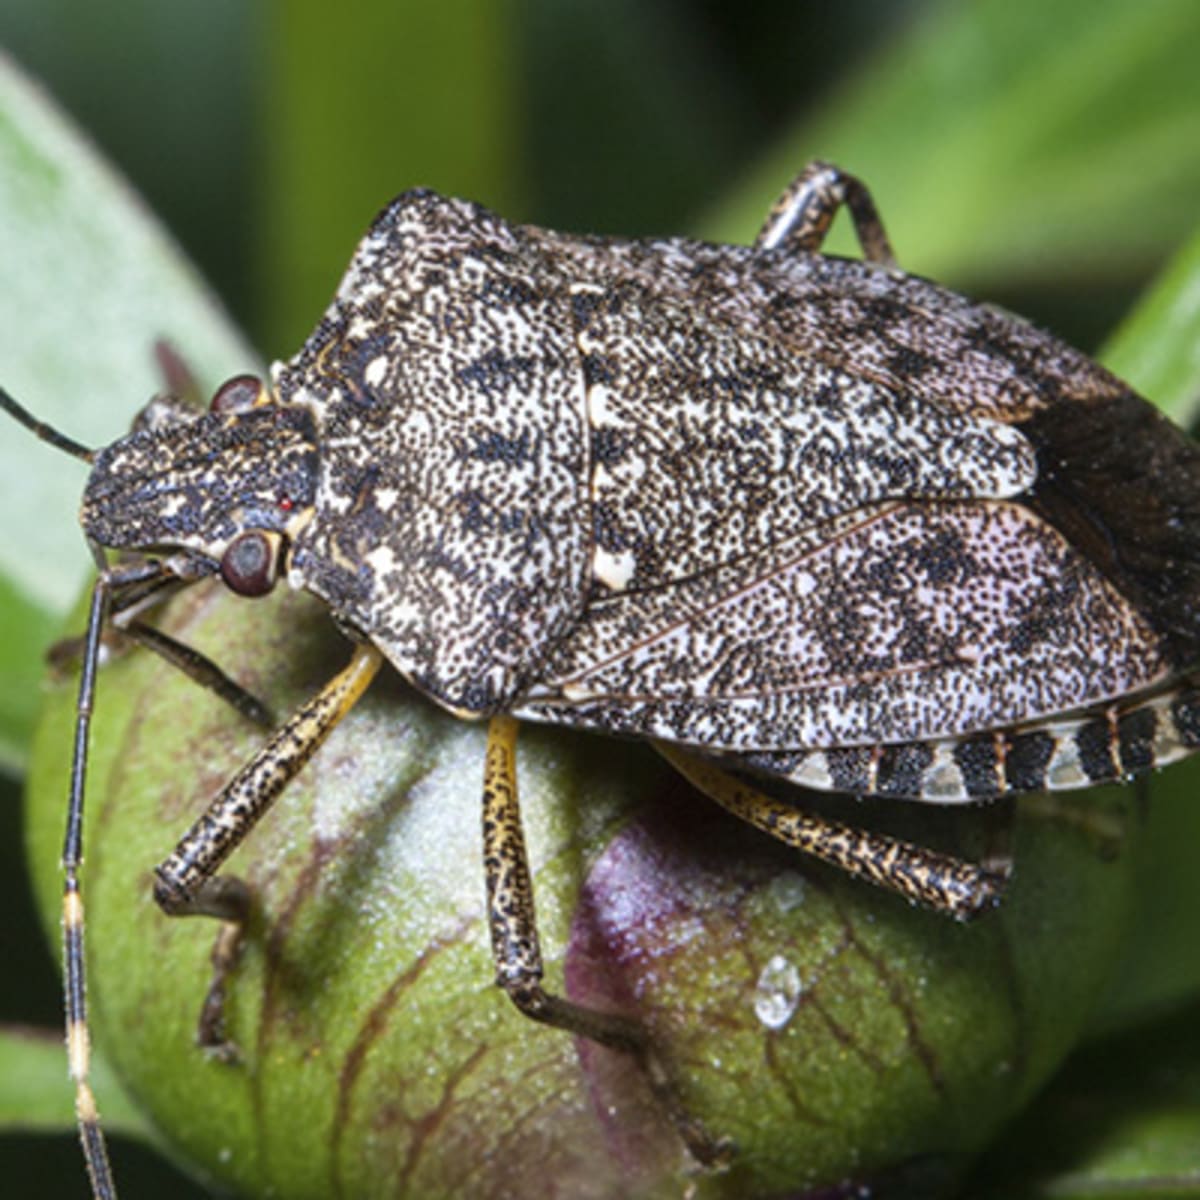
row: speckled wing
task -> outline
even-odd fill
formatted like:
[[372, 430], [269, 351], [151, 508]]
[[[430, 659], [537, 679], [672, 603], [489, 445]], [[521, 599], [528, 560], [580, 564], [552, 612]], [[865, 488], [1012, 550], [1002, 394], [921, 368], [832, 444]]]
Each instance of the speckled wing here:
[[1172, 671], [1158, 633], [1060, 533], [1029, 508], [1012, 501], [881, 503], [827, 520], [758, 555], [657, 589], [597, 601], [517, 709], [519, 716], [694, 744], [712, 752], [855, 746], [958, 736], [1080, 708], [1153, 685]]
[[579, 238], [523, 226], [520, 235], [543, 254], [551, 255], [576, 278], [611, 287], [635, 285], [650, 303], [673, 307], [773, 344], [778, 354], [818, 362], [853, 379], [908, 397], [912, 404], [1017, 423], [1062, 400], [1115, 399], [1129, 389], [1092, 360], [1023, 319], [993, 305], [978, 302], [922, 278], [870, 262], [705, 243], [681, 238], [642, 240]]
[[590, 259], [590, 277], [575, 287], [574, 321], [586, 371], [593, 521], [592, 592], [586, 614], [515, 708], [524, 717], [682, 743], [817, 787], [950, 801], [1106, 779], [1176, 755], [1191, 739], [1191, 711], [1174, 712], [1168, 689], [1200, 659], [1200, 453], [1192, 442], [1104, 369], [1023, 321], [894, 270], [814, 256], [777, 256], [683, 242], [575, 244], [544, 234], [567, 259]]
[[728, 319], [728, 314], [681, 304], [678, 299], [628, 279], [606, 285], [575, 283], [571, 290], [575, 334], [584, 375], [591, 464], [589, 484], [594, 584], [615, 593], [662, 586], [767, 550], [832, 517], [892, 498], [937, 500], [1011, 497], [1027, 491], [1038, 477], [1034, 446], [1017, 427], [1000, 420], [918, 398], [905, 390], [833, 366]]

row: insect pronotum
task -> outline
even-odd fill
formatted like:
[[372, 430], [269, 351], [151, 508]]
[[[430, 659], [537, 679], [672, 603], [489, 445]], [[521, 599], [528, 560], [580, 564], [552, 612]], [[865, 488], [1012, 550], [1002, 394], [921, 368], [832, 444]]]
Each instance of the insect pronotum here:
[[[84, 641], [63, 865], [67, 1031], [80, 1131], [95, 1196], [115, 1194], [89, 1078], [80, 867], [88, 737], [102, 632], [110, 621], [264, 724], [265, 710], [207, 659], [144, 623], [141, 614], [185, 585], [217, 575], [239, 594], [264, 595], [280, 578], [323, 599], [354, 643], [350, 664], [278, 728], [156, 870], [155, 898], [167, 915], [202, 914], [222, 920], [213, 988], [202, 1009], [201, 1039], [220, 1048], [220, 986], [235, 957], [249, 892], [219, 867], [360, 696], [384, 661], [454, 714], [490, 720], [483, 789], [484, 865], [496, 979], [525, 1015], [637, 1055], [695, 1157], [711, 1163], [729, 1152], [678, 1104], [667, 1065], [632, 1018], [577, 1006], [545, 990], [517, 798], [515, 748], [519, 720], [554, 722], [651, 740], [702, 792], [771, 835], [845, 870], [960, 918], [996, 902], [1005, 873], [811, 815], [755, 790], [755, 773], [826, 791], [951, 803], [1126, 777], [1191, 753], [1200, 743], [1200, 704], [1192, 676], [1200, 645], [1200, 455], [1185, 436], [1103, 368], [1023, 321], [898, 271], [870, 195], [858, 180], [818, 162], [791, 183], [751, 247], [578, 237], [507, 223], [479, 206], [414, 190], [385, 208], [360, 244], [331, 306], [296, 358], [275, 368], [270, 387], [241, 376], [221, 387], [204, 415], [169, 400], [152, 401], [129, 436], [95, 452], [48, 428], [0, 391], [2, 406], [41, 438], [92, 464], [80, 520], [99, 567]], [[821, 255], [826, 229], [842, 205], [850, 209], [865, 261]]]

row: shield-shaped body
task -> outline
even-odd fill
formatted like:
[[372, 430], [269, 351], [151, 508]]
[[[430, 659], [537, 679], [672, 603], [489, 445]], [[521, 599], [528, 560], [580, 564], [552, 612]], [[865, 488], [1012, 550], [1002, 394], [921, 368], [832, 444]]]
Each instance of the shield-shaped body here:
[[[439, 702], [466, 716], [508, 710], [522, 717], [677, 741], [821, 786], [946, 800], [993, 794], [1023, 783], [1084, 783], [1121, 771], [1119, 748], [1100, 764], [1052, 762], [1057, 744], [1044, 727], [1166, 686], [1196, 661], [1200, 456], [1184, 436], [1097, 364], [1013, 316], [883, 266], [807, 254], [691, 242], [577, 238], [509, 224], [477, 206], [417, 191], [389, 205], [364, 239], [325, 318], [299, 355], [275, 373], [279, 400], [313, 413], [320, 459], [314, 511], [293, 544], [289, 581], [323, 596], [339, 619], [374, 641], [398, 669]], [[866, 769], [881, 747], [905, 747], [887, 787]], [[1152, 705], [1160, 758], [1182, 740]], [[980, 767], [979, 735], [1026, 729], [994, 747]], [[975, 738], [972, 755], [947, 749]]]

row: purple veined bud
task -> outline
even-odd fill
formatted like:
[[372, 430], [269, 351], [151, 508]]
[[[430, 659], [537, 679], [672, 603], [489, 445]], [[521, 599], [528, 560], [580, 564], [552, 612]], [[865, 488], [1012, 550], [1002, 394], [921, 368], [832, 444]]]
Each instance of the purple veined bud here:
[[[188, 1171], [243, 1196], [451, 1196], [481, 1199], [543, 1193], [549, 1168], [562, 1195], [678, 1196], [839, 1195], [917, 1171], [949, 1180], [1041, 1083], [1081, 1030], [1130, 901], [1129, 788], [1087, 793], [1085, 828], [1020, 807], [1012, 834], [1020, 869], [1000, 910], [965, 927], [807, 862], [741, 824], [689, 789], [644, 746], [526, 726], [520, 745], [520, 782], [549, 984], [573, 1000], [639, 1015], [663, 1049], [693, 1115], [740, 1148], [725, 1174], [698, 1171], [631, 1058], [523, 1019], [493, 982], [480, 859], [479, 798], [484, 729], [449, 718], [386, 671], [229, 863], [256, 896], [250, 935], [228, 990], [227, 1030], [240, 1058], [216, 1062], [193, 1044], [216, 922], [166, 920], [149, 900], [151, 868], [263, 738], [260, 731], [152, 655], [134, 651], [105, 666], [95, 724], [86, 872], [93, 1009], [98, 1045]], [[244, 605], [213, 581], [172, 600], [162, 627], [210, 656], [283, 714], [343, 665], [350, 653], [317, 603], [289, 592]], [[55, 852], [75, 693], [69, 681], [50, 695], [32, 772], [31, 838], [44, 912], [57, 919]], [[893, 831], [978, 857], [1004, 847], [1002, 811], [854, 804], [854, 819], [879, 818]], [[1101, 846], [1093, 830], [1102, 818], [1112, 826]]]

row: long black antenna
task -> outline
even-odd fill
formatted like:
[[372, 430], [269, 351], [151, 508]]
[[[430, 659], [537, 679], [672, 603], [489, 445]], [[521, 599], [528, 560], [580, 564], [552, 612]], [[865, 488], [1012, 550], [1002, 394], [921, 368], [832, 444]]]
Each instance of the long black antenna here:
[[112, 586], [108, 574], [101, 574], [93, 588], [76, 713], [76, 723], [67, 824], [62, 861], [64, 880], [62, 921], [64, 968], [64, 991], [69, 1072], [75, 1085], [77, 1125], [94, 1200], [117, 1200], [106, 1143], [90, 1082], [90, 1036], [87, 1011], [84, 941], [84, 915], [79, 876], [82, 859], [82, 835], [84, 790], [88, 751], [88, 739], [101, 637]]
[[40, 439], [77, 458], [90, 463], [94, 461], [95, 451], [86, 447], [61, 433], [46, 423], [36, 418], [21, 405], [6, 391], [0, 386], [0, 406]]
[[[82, 820], [89, 731], [101, 637], [111, 591], [133, 572], [162, 572], [162, 565], [143, 561], [108, 569], [102, 556], [96, 560], [101, 571], [93, 590], [76, 714], [76, 728], [66, 834], [62, 861], [64, 880], [62, 925], [64, 938], [64, 990], [69, 1070], [75, 1085], [77, 1123], [94, 1200], [117, 1200], [106, 1144], [90, 1083], [90, 1042], [87, 1012], [84, 949], [84, 912], [78, 877], [82, 863]], [[93, 463], [96, 453], [33, 416], [1, 387], [0, 406], [41, 440], [85, 462]]]
[[90, 728], [102, 636], [112, 598], [125, 589], [171, 577], [170, 567], [153, 559], [135, 559], [102, 569], [94, 583], [82, 658], [66, 827], [62, 857], [64, 877], [62, 925], [64, 943], [64, 991], [69, 1072], [75, 1085], [77, 1123], [94, 1200], [117, 1200], [104, 1134], [90, 1082], [91, 1053], [87, 1001], [84, 910], [80, 882], [83, 854], [84, 803]]

